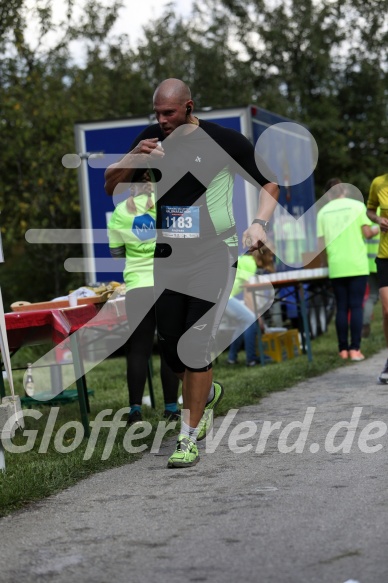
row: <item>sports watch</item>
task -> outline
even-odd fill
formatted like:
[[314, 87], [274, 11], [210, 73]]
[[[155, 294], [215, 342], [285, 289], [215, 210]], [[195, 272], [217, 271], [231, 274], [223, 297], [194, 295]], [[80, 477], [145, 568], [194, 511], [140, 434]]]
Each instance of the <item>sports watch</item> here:
[[261, 219], [254, 219], [252, 222], [252, 224], [260, 224], [265, 232], [266, 232], [269, 224], [269, 221]]

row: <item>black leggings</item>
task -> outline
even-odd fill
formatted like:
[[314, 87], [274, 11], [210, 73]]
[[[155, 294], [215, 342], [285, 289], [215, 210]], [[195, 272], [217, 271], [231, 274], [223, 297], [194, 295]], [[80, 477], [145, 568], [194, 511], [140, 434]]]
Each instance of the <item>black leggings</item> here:
[[[145, 386], [147, 375], [148, 362], [152, 354], [155, 335], [156, 322], [155, 309], [153, 306], [134, 330], [126, 343], [127, 373], [127, 381], [128, 385], [130, 406], [141, 404]], [[161, 354], [161, 360], [160, 373], [165, 404], [176, 403], [178, 394], [179, 380], [167, 365], [163, 356]], [[148, 287], [146, 288], [136, 288], [127, 292], [125, 300], [127, 316], [130, 330], [132, 330], [131, 321], [131, 317], [138, 314], [139, 306], [144, 305], [145, 301], [145, 296], [151, 295], [153, 299], [153, 288]]]

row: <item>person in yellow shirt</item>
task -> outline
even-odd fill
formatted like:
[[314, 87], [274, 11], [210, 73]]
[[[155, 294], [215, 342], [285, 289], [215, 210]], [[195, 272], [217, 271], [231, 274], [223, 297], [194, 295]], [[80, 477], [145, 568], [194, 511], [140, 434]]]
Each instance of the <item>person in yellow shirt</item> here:
[[[379, 298], [379, 288], [377, 274], [377, 268], [375, 260], [377, 255], [380, 239], [380, 229], [378, 225], [373, 225], [371, 228], [375, 234], [370, 239], [364, 238], [367, 252], [369, 268], [368, 285], [368, 294], [363, 306], [363, 320], [362, 337], [367, 339], [370, 335], [371, 327], [371, 323], [373, 315], [373, 309]], [[380, 209], [378, 209], [378, 216], [380, 213]]]
[[[388, 173], [376, 177], [371, 183], [367, 205], [367, 215], [371, 220], [379, 225], [380, 229], [380, 242], [376, 260], [378, 284], [383, 316], [383, 329], [388, 347]], [[388, 384], [388, 360], [387, 360], [381, 373], [378, 378], [380, 383]], [[378, 209], [380, 209], [380, 216], [378, 216]]]

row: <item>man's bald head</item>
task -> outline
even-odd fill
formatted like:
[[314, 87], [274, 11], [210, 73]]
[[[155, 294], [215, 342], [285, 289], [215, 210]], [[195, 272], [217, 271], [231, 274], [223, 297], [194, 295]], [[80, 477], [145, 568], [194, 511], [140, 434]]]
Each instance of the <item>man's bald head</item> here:
[[183, 81], [174, 78], [170, 78], [163, 81], [156, 89], [153, 98], [153, 105], [156, 118], [165, 136], [169, 135], [178, 127], [184, 124], [193, 124], [198, 125], [192, 115], [194, 104], [189, 87]]
[[160, 84], [154, 92], [153, 101], [164, 101], [168, 100], [177, 103], [182, 103], [186, 101], [191, 100], [191, 93], [189, 87], [182, 81], [178, 79], [173, 78], [169, 78], [160, 83]]

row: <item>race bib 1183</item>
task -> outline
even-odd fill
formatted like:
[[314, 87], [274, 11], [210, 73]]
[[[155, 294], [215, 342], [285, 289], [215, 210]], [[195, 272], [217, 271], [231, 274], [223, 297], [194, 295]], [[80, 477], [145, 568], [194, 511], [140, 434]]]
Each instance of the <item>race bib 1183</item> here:
[[162, 233], [164, 237], [177, 238], [196, 238], [200, 236], [200, 207], [196, 206], [161, 206], [162, 216]]

